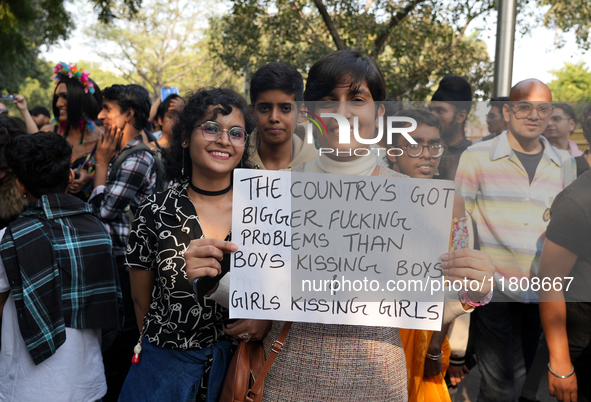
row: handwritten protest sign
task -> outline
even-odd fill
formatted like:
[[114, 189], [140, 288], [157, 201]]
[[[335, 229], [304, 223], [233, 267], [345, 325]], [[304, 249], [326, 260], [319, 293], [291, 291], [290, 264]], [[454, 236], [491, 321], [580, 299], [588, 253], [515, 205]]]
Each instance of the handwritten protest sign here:
[[237, 169], [234, 174], [233, 226], [233, 240], [240, 248], [232, 256], [230, 283], [230, 317], [342, 324], [387, 326], [424, 329], [440, 329], [443, 312], [443, 275], [439, 257], [448, 250], [454, 195], [453, 183], [444, 181], [388, 177], [372, 177]]

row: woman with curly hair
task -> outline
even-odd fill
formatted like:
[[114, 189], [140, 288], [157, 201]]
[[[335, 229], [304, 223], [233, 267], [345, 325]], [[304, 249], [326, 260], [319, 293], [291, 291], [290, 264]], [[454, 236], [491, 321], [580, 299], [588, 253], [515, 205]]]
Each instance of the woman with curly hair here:
[[[207, 401], [217, 401], [231, 355], [234, 334], [242, 332], [241, 327], [249, 325], [248, 321], [232, 324], [240, 328], [233, 330], [223, 329], [229, 310], [216, 302], [203, 297], [195, 297], [193, 286], [187, 281], [185, 253], [191, 242], [209, 249], [215, 246], [228, 251], [237, 246], [231, 244], [232, 194], [232, 172], [242, 163], [252, 125], [248, 118], [246, 101], [231, 89], [200, 90], [189, 96], [174, 128], [171, 148], [167, 160], [167, 172], [174, 185], [166, 191], [149, 197], [140, 206], [133, 224], [127, 248], [127, 261], [130, 271], [132, 295], [142, 340], [135, 348], [134, 362], [122, 390], [120, 401], [187, 401], [195, 397], [200, 387], [207, 387]], [[229, 269], [229, 257], [215, 254], [216, 264]], [[261, 339], [271, 323], [262, 322]], [[207, 380], [202, 379], [207, 368], [209, 374]]]
[[56, 85], [52, 105], [54, 120], [51, 124], [43, 127], [40, 131], [51, 131], [61, 135], [66, 139], [72, 148], [71, 168], [75, 171], [76, 178], [68, 191], [84, 201], [88, 200], [91, 192], [95, 172], [94, 153], [97, 142], [103, 132], [93, 124], [102, 108], [102, 93], [94, 81], [90, 79], [87, 71], [79, 69], [76, 64], [60, 62], [54, 68], [54, 78]]

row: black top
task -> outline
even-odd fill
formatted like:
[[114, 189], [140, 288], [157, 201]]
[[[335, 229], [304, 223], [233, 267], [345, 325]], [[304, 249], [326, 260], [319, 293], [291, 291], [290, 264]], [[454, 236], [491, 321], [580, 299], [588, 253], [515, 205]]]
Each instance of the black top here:
[[528, 174], [529, 180], [530, 185], [534, 178], [537, 167], [543, 155], [544, 149], [538, 153], [536, 154], [527, 154], [523, 153], [513, 150], [521, 162], [523, 166]]
[[591, 245], [591, 170], [587, 170], [570, 185], [557, 196], [551, 208], [551, 220], [547, 228], [546, 237], [555, 243], [566, 248], [578, 256], [577, 260], [569, 276], [574, 277], [568, 292], [564, 292], [567, 301], [574, 301], [591, 302]]
[[575, 157], [575, 158], [577, 169], [577, 177], [581, 176], [583, 172], [591, 168], [584, 155], [588, 155], [589, 151], [588, 149], [583, 156]]
[[[127, 262], [130, 267], [146, 270], [156, 270], [156, 279], [148, 314], [144, 318], [143, 333], [151, 343], [162, 347], [180, 349], [201, 349], [212, 346], [218, 340], [232, 340], [222, 331], [224, 320], [228, 319], [228, 310], [216, 302], [200, 298], [198, 304], [195, 298], [192, 285], [187, 279], [184, 254], [191, 240], [204, 237], [195, 208], [187, 193], [188, 182], [183, 182], [172, 187], [166, 191], [148, 197], [139, 207], [131, 231], [127, 248]], [[229, 256], [222, 261], [222, 266], [230, 263]], [[224, 240], [230, 240], [230, 235]]]
[[457, 143], [452, 145], [446, 146], [444, 154], [441, 157], [441, 161], [438, 169], [439, 173], [436, 178], [440, 178], [450, 180], [454, 180], [458, 165], [461, 154], [473, 143], [464, 137]]

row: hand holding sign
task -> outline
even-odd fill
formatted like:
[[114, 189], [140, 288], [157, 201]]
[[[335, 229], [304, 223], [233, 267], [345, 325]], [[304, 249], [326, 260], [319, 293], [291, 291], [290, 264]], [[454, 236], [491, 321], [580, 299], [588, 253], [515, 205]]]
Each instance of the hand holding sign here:
[[222, 269], [220, 262], [223, 258], [224, 253], [230, 253], [239, 249], [236, 244], [223, 240], [211, 238], [200, 239], [192, 240], [185, 254], [186, 268], [187, 276], [190, 282], [193, 282], [195, 279], [207, 276], [214, 277], [222, 273]]
[[481, 251], [472, 249], [458, 249], [445, 254], [441, 256], [443, 271], [451, 282], [455, 280], [461, 281], [465, 278], [471, 281], [477, 281], [479, 285], [477, 290], [469, 289], [469, 295], [471, 300], [480, 300], [491, 290], [494, 282], [492, 279], [495, 272], [495, 267], [489, 255]]

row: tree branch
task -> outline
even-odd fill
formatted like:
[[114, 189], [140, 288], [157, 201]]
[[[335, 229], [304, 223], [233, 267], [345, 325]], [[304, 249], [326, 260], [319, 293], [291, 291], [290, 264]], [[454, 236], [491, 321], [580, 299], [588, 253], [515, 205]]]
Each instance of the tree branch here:
[[457, 45], [464, 35], [470, 23], [479, 16], [487, 12], [488, 12], [494, 8], [493, 6], [489, 6], [489, 7], [483, 9], [473, 15], [469, 14], [467, 18], [466, 22], [452, 42], [451, 47], [453, 48]]
[[[292, 6], [291, 2], [289, 6], [294, 12], [295, 10], [298, 14], [299, 18], [308, 28], [318, 44], [323, 43], [323, 42], [318, 35], [313, 27], [309, 22], [305, 16], [302, 11], [302, 8], [298, 1], [294, 1]], [[307, 43], [313, 43], [310, 39]]]
[[361, 17], [360, 25], [359, 30], [357, 34], [356, 41], [356, 45], [359, 49], [360, 43], [362, 39], [365, 26], [366, 19], [368, 11], [372, 4], [374, 0], [368, 0], [364, 9], [364, 11]]
[[377, 57], [383, 50], [386, 41], [393, 29], [409, 15], [411, 11], [415, 9], [418, 4], [422, 3], [427, 0], [413, 0], [401, 11], [400, 11], [393, 16], [388, 23], [384, 32], [377, 37], [374, 42], [374, 51], [373, 57]]
[[312, 0], [318, 9], [326, 26], [329, 31], [338, 50], [345, 49], [345, 46], [341, 39], [335, 26], [322, 1], [323, 0]]

